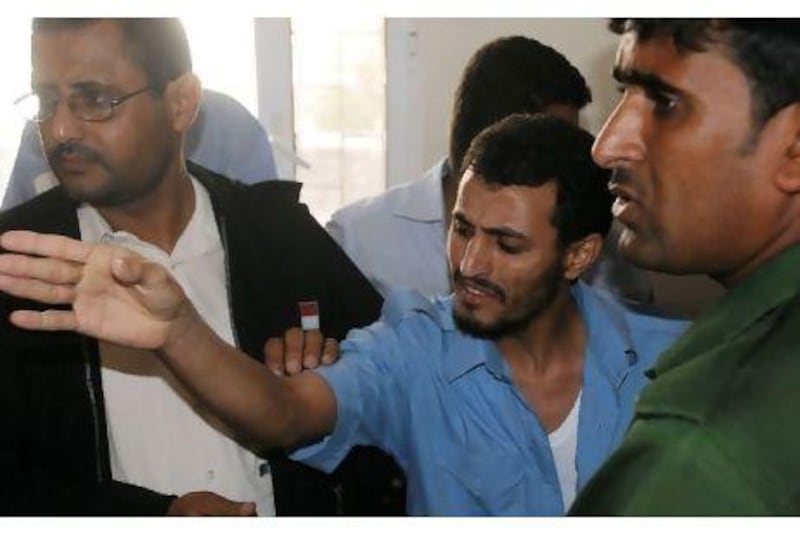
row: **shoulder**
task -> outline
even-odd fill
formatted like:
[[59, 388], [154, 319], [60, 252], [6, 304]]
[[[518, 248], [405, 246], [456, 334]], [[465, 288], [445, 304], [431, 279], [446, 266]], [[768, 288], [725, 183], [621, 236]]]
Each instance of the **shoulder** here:
[[5, 231], [13, 229], [27, 229], [33, 231], [49, 233], [72, 234], [77, 231], [77, 225], [76, 204], [64, 196], [60, 186], [37, 196], [26, 202], [15, 207], [0, 213], [0, 231]]
[[201, 103], [202, 111], [211, 122], [216, 125], [229, 123], [240, 124], [241, 119], [247, 119], [257, 123], [255, 118], [239, 101], [225, 94], [211, 90], [205, 89], [203, 92], [203, 98]]
[[[233, 202], [242, 202], [264, 210], [270, 207], [295, 207], [300, 205], [300, 192], [302, 184], [294, 181], [272, 180], [250, 183], [241, 182], [210, 170], [191, 161], [187, 161], [187, 166], [191, 175], [197, 178], [208, 191], [213, 200]], [[269, 214], [265, 212], [261, 214]]]
[[379, 346], [386, 346], [394, 344], [405, 352], [428, 358], [447, 335], [455, 329], [451, 313], [450, 298], [439, 298], [431, 299], [416, 291], [408, 289], [395, 289], [388, 294], [384, 302], [380, 319], [369, 327], [358, 330], [353, 330], [347, 338], [347, 342], [359, 345], [373, 344]]
[[355, 225], [379, 219], [391, 219], [394, 206], [404, 205], [417, 196], [416, 190], [418, 189], [416, 181], [394, 186], [375, 196], [356, 201], [341, 208], [332, 215], [331, 219], [341, 224]]
[[610, 342], [619, 343], [627, 350], [632, 350], [638, 357], [640, 363], [648, 366], [688, 328], [691, 322], [667, 315], [656, 309], [622, 302], [611, 294], [579, 282], [574, 291], [580, 303], [582, 311], [591, 331], [597, 332], [598, 338], [604, 339], [603, 344], [608, 346]]

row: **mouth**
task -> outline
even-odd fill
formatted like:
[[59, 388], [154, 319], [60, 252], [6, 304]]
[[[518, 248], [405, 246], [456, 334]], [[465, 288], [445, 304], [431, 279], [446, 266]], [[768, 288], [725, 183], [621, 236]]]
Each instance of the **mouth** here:
[[612, 207], [612, 215], [624, 225], [630, 225], [633, 221], [634, 214], [639, 202], [635, 194], [630, 188], [617, 184], [612, 183], [609, 187], [611, 194], [616, 197]]
[[460, 302], [469, 307], [474, 307], [479, 306], [491, 301], [499, 302], [503, 302], [505, 298], [504, 295], [500, 289], [483, 283], [479, 283], [466, 279], [461, 278], [456, 285], [456, 290], [457, 296]]

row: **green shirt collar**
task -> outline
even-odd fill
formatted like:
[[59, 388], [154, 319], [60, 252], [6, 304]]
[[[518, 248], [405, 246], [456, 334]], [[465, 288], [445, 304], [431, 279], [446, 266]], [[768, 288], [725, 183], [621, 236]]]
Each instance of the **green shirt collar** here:
[[800, 293], [800, 243], [787, 249], [760, 267], [739, 285], [729, 291], [717, 305], [706, 313], [669, 349], [660, 357], [656, 367], [650, 372], [654, 382], [643, 391], [636, 411], [641, 414], [669, 413], [701, 421], [737, 368], [739, 360], [750, 352], [748, 345], [769, 329], [771, 320], [765, 320], [775, 309], [789, 301]]

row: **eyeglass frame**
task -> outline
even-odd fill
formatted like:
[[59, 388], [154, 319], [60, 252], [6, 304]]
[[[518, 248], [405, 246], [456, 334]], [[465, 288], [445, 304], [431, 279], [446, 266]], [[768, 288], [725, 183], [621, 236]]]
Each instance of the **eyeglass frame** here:
[[[107, 114], [99, 118], [87, 118], [76, 111], [76, 107], [73, 103], [80, 93], [72, 93], [65, 99], [60, 98], [56, 99], [51, 112], [44, 118], [40, 117], [38, 112], [33, 116], [26, 116], [26, 119], [36, 123], [41, 123], [51, 119], [56, 113], [58, 108], [58, 104], [65, 100], [70, 111], [79, 119], [86, 122], [102, 122], [107, 121], [113, 118], [115, 109], [126, 101], [133, 97], [153, 89], [153, 85], [149, 84], [141, 88], [120, 96], [109, 99], [106, 105], [108, 106]], [[21, 103], [30, 98], [35, 97], [41, 99], [34, 90], [14, 100], [13, 105], [19, 108]], [[41, 111], [41, 102], [38, 107]]]

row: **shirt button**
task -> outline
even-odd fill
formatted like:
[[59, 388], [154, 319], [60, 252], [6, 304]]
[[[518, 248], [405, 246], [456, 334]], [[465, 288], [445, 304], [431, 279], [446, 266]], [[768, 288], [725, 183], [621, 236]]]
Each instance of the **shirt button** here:
[[638, 355], [633, 349], [629, 349], [624, 351], [627, 359], [627, 362], [629, 366], [633, 366], [637, 364], [639, 357], [638, 359]]
[[213, 481], [215, 477], [215, 473], [213, 469], [210, 469], [206, 471], [206, 476], [209, 481]]

